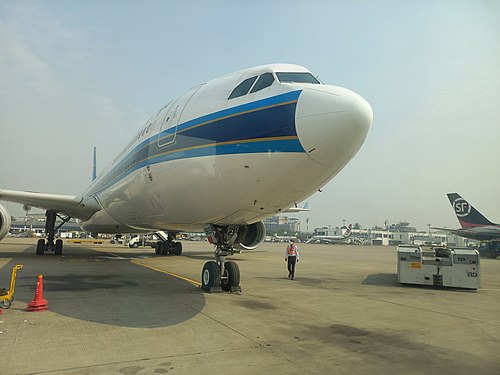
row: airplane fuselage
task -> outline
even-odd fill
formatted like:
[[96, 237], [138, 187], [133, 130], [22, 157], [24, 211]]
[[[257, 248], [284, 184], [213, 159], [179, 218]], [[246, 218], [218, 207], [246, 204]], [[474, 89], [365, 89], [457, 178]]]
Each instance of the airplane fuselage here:
[[451, 232], [463, 237], [481, 241], [491, 240], [496, 239], [500, 239], [500, 225], [488, 225], [486, 226], [480, 226], [451, 230]]
[[[254, 223], [288, 208], [305, 199], [324, 185], [340, 171], [355, 154], [363, 143], [372, 120], [372, 112], [368, 103], [358, 95], [344, 88], [309, 82], [281, 82], [279, 72], [311, 73], [304, 68], [293, 65], [269, 65], [250, 69], [225, 76], [195, 87], [166, 105], [149, 120], [120, 154], [97, 178], [82, 196], [82, 202], [97, 204], [103, 208], [81, 224], [86, 231], [113, 233], [160, 230], [201, 231], [207, 223], [221, 225]], [[234, 89], [244, 78], [261, 77], [265, 74], [272, 75], [273, 83], [261, 90], [230, 98]]]

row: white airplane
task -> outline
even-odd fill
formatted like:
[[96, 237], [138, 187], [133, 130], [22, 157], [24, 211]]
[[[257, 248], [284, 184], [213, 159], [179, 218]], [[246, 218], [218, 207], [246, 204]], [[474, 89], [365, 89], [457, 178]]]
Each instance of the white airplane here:
[[293, 239], [293, 240], [297, 240], [297, 236], [282, 236], [275, 234], [271, 237], [271, 242], [288, 242]]
[[[345, 88], [323, 84], [307, 68], [289, 64], [271, 64], [245, 69], [196, 86], [164, 106], [147, 121], [124, 149], [81, 195], [60, 195], [0, 189], [0, 199], [46, 210], [46, 226], [47, 240], [39, 239], [36, 252], [39, 256], [50, 250], [59, 256], [62, 252], [62, 240], [54, 240], [57, 216], [66, 221], [71, 217], [79, 219], [83, 230], [93, 233], [148, 233], [165, 230], [169, 238], [157, 243], [156, 254], [181, 253], [181, 243], [173, 241], [177, 232], [206, 232], [209, 242], [215, 245], [215, 261], [206, 262], [202, 272], [202, 285], [205, 290], [238, 288], [240, 280], [239, 268], [233, 261], [226, 261], [226, 257], [241, 249], [254, 250], [266, 239], [263, 219], [294, 207], [325, 185], [353, 158], [365, 140], [373, 118], [372, 107], [361, 96]], [[6, 235], [10, 226], [10, 214], [0, 205], [0, 239]]]
[[350, 223], [344, 234], [342, 235], [328, 236], [330, 235], [318, 235], [314, 236], [307, 241], [305, 242], [308, 243], [314, 242], [319, 243], [327, 243], [325, 244], [336, 243], [344, 242], [350, 237], [351, 233], [352, 225]]

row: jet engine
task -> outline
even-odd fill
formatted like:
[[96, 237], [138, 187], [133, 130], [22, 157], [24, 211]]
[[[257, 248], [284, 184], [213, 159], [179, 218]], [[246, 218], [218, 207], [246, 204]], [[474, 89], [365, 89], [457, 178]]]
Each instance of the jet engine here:
[[264, 223], [262, 221], [245, 226], [241, 226], [238, 231], [237, 237], [233, 246], [237, 249], [244, 250], [254, 250], [264, 242], [266, 234], [266, 229]]
[[9, 212], [1, 205], [0, 206], [0, 240], [2, 239], [6, 236], [10, 229], [11, 225], [11, 217]]

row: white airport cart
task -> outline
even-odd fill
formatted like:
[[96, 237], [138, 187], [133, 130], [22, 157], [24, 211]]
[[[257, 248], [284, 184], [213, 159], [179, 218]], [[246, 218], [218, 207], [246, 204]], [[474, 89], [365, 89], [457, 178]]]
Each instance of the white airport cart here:
[[429, 247], [413, 245], [401, 245], [397, 247], [398, 265], [398, 282], [401, 284], [413, 284], [476, 289], [480, 288], [480, 260], [478, 251], [474, 250], [443, 247]]

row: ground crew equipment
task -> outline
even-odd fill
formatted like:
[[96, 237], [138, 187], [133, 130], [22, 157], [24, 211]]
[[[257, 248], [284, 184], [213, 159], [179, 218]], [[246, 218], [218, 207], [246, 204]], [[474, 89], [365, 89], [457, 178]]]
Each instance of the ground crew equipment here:
[[11, 279], [10, 288], [8, 291], [4, 288], [0, 290], [0, 308], [3, 308], [8, 309], [11, 305], [14, 298], [13, 298], [15, 286], [16, 281], [17, 271], [23, 268], [23, 265], [15, 265], [12, 270], [12, 274]]
[[398, 262], [398, 282], [402, 284], [413, 284], [476, 289], [480, 288], [480, 260], [478, 251], [473, 249], [451, 248], [444, 246], [434, 246], [400, 245], [397, 250]]

